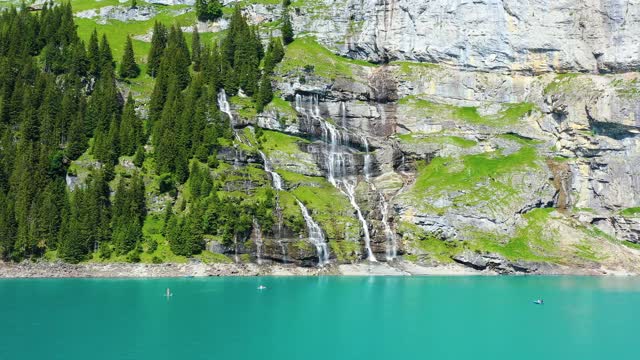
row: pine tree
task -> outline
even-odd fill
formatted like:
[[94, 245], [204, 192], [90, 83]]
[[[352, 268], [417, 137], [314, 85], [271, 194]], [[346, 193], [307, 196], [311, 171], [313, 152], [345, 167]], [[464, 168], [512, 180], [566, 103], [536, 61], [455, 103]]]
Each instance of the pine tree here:
[[271, 38], [268, 46], [266, 54], [264, 58], [264, 73], [268, 74], [272, 74], [274, 70], [276, 65], [284, 58], [284, 49], [280, 38]]
[[270, 77], [266, 74], [264, 74], [260, 83], [259, 93], [256, 99], [256, 108], [258, 112], [263, 112], [264, 106], [271, 102], [273, 98], [273, 92]]
[[151, 41], [151, 46], [147, 61], [148, 66], [147, 70], [147, 74], [153, 77], [156, 77], [160, 67], [161, 60], [165, 50], [167, 43], [167, 31], [166, 27], [162, 24], [156, 21], [154, 25], [153, 33]]
[[142, 167], [143, 163], [144, 163], [145, 157], [144, 147], [140, 146], [139, 146], [136, 151], [134, 155], [134, 157], [132, 161], [135, 166], [139, 168]]
[[167, 54], [171, 54], [165, 58], [169, 60], [168, 69], [175, 77], [180, 88], [181, 89], [185, 89], [191, 80], [189, 68], [191, 64], [190, 54], [184, 35], [179, 27], [173, 25], [169, 33], [167, 48]]
[[129, 35], [127, 35], [123, 57], [120, 65], [120, 69], [119, 74], [121, 78], [133, 78], [137, 77], [140, 73], [140, 69], [135, 60], [133, 48], [132, 41]]
[[192, 43], [191, 47], [192, 51], [193, 71], [200, 71], [202, 66], [202, 50], [199, 33], [197, 27], [198, 26], [194, 26], [192, 36]]
[[103, 34], [100, 43], [100, 48], [99, 52], [100, 56], [101, 75], [104, 68], [107, 67], [112, 69], [114, 67], [113, 56], [110, 47], [109, 43], [105, 34]]
[[292, 25], [290, 17], [288, 10], [289, 9], [285, 7], [283, 10], [282, 21], [281, 34], [282, 32], [282, 39], [285, 45], [287, 45], [294, 41], [294, 34]]
[[137, 116], [135, 112], [135, 103], [130, 92], [123, 111], [119, 132], [119, 139], [120, 151], [122, 155], [129, 156], [134, 155], [139, 146], [142, 142], [142, 125], [141, 121]]
[[17, 226], [14, 215], [14, 209], [13, 202], [4, 192], [0, 191], [0, 258], [6, 260], [10, 258], [13, 251], [16, 238]]
[[196, 14], [199, 21], [214, 21], [222, 16], [223, 14], [222, 10], [223, 6], [219, 0], [196, 0], [195, 6], [196, 10]]
[[66, 156], [70, 159], [75, 160], [86, 150], [87, 146], [87, 139], [85, 135], [84, 119], [82, 114], [78, 114], [72, 118], [70, 126], [67, 137], [68, 141], [66, 149]]

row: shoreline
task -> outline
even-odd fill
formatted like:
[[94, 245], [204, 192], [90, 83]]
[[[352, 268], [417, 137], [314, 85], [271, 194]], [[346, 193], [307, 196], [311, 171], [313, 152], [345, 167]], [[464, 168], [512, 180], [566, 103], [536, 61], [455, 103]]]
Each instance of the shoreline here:
[[406, 261], [400, 260], [390, 263], [365, 263], [334, 265], [321, 268], [309, 268], [278, 264], [260, 265], [251, 263], [243, 264], [216, 264], [192, 263], [176, 264], [172, 263], [158, 264], [123, 263], [98, 263], [68, 264], [60, 262], [30, 262], [12, 263], [0, 262], [0, 279], [23, 279], [32, 278], [36, 279], [57, 278], [130, 278], [233, 277], [278, 276], [282, 277], [295, 276], [497, 276], [501, 275], [524, 276], [555, 276], [569, 275], [580, 276], [638, 276], [639, 274], [623, 270], [574, 268], [559, 266], [554, 266], [539, 272], [517, 272], [508, 274], [486, 269], [478, 270], [456, 263], [433, 266], [424, 266]]

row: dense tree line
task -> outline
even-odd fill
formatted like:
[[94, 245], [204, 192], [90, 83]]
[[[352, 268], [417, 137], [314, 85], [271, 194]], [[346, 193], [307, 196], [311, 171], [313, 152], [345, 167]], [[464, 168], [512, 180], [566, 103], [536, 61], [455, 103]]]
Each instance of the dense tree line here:
[[[269, 193], [256, 203], [219, 198], [220, 183], [214, 182], [209, 170], [218, 166], [217, 155], [222, 143], [234, 139], [230, 121], [217, 107], [217, 94], [224, 89], [229, 96], [242, 92], [253, 98], [259, 111], [272, 100], [271, 74], [285, 54], [281, 38], [271, 38], [265, 52], [257, 28], [249, 26], [238, 5], [231, 17], [227, 36], [219, 43], [203, 45], [195, 28], [190, 49], [180, 27], [155, 23], [146, 72], [155, 79], [147, 120], [139, 118], [133, 96], [119, 88], [118, 80], [139, 76], [140, 69], [135, 60], [131, 38], [127, 37], [122, 60], [116, 65], [107, 37], [94, 31], [86, 44], [77, 35], [71, 6], [45, 4], [41, 12], [35, 13], [11, 8], [0, 13], [0, 258], [17, 260], [40, 256], [49, 250], [57, 250], [60, 258], [70, 262], [82, 261], [96, 253], [103, 258], [124, 255], [136, 262], [144, 240], [142, 230], [146, 215], [145, 179], [141, 171], [147, 157], [153, 156], [152, 166], [162, 192], [170, 192], [183, 183], [189, 190], [189, 201], [179, 209], [167, 206], [165, 234], [174, 253], [189, 256], [203, 250], [204, 234], [220, 235], [228, 243], [247, 236], [255, 218], [264, 229], [273, 225], [273, 194]], [[69, 165], [85, 153], [96, 164], [79, 184], [66, 184], [77, 170]], [[116, 174], [116, 167], [124, 155], [130, 157], [136, 169], [125, 174]], [[218, 1], [208, 1], [206, 6], [216, 8]]]

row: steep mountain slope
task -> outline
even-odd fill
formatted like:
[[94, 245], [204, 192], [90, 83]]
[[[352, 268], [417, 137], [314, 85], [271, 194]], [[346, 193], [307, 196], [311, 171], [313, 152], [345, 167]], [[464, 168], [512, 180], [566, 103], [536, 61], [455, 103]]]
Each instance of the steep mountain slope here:
[[[288, 8], [296, 35], [273, 75], [275, 97], [260, 114], [249, 97], [218, 95], [218, 107], [230, 117], [236, 136], [217, 153], [220, 165], [209, 170], [221, 199], [240, 199], [247, 203], [263, 202], [274, 193], [273, 226], [262, 228], [254, 218], [249, 230], [227, 243], [216, 234], [206, 234], [209, 261], [283, 262], [309, 266], [363, 261], [391, 261], [398, 257], [423, 264], [458, 262], [479, 269], [490, 268], [505, 272], [534, 272], [554, 265], [640, 271], [640, 243], [640, 119], [640, 50], [633, 41], [640, 35], [640, 4], [632, 0], [545, 1], [488, 0], [484, 1], [404, 0], [294, 0]], [[145, 64], [153, 21], [176, 22], [187, 32], [196, 24], [206, 45], [224, 38], [235, 1], [225, 1], [225, 17], [214, 23], [197, 23], [189, 1], [145, 3], [134, 10], [127, 5], [104, 1], [72, 1], [81, 38], [86, 40], [95, 26], [113, 42], [114, 58], [120, 59], [126, 33], [132, 34], [138, 61]], [[191, 182], [180, 185], [174, 195], [159, 190], [159, 176], [144, 165], [149, 213], [144, 235], [163, 243], [162, 224], [167, 201], [179, 212], [189, 212]], [[279, 0], [241, 1], [249, 23], [257, 25], [264, 40], [280, 34], [282, 8]], [[154, 80], [145, 73], [118, 86], [124, 94], [130, 91], [144, 104], [137, 111], [146, 117]], [[93, 161], [88, 153], [72, 164], [68, 187], [82, 181]], [[121, 158], [118, 170], [126, 174], [135, 170], [129, 159]], [[185, 260], [153, 253], [165, 261]]]

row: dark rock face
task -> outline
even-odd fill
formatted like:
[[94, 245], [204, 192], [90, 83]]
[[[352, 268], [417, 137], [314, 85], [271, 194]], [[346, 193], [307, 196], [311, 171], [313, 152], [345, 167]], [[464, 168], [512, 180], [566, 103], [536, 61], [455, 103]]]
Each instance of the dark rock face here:
[[512, 274], [516, 273], [533, 274], [538, 274], [553, 273], [555, 268], [553, 265], [542, 262], [535, 262], [520, 260], [514, 261], [510, 261], [498, 254], [492, 253], [477, 253], [468, 250], [460, 254], [454, 256], [453, 260], [459, 263], [473, 268], [477, 270], [491, 270], [503, 274]]

